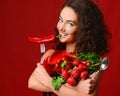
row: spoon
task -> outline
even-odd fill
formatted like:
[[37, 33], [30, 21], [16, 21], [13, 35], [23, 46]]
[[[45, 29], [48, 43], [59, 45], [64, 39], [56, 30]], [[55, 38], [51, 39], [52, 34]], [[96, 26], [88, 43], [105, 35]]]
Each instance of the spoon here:
[[99, 66], [99, 69], [92, 78], [92, 79], [96, 79], [95, 78], [99, 72], [107, 69], [108, 68], [109, 58], [108, 57], [104, 57], [101, 62]]

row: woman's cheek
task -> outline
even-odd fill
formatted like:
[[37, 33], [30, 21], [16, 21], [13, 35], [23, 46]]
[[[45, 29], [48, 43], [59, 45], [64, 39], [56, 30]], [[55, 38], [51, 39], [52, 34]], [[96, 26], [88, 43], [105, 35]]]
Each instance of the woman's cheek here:
[[56, 27], [58, 31], [59, 29], [59, 24], [57, 22], [57, 26]]

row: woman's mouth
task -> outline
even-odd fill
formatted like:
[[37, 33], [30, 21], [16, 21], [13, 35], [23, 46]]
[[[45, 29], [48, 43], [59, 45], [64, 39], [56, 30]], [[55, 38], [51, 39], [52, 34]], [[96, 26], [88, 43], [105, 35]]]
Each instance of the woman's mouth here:
[[69, 35], [69, 34], [64, 33], [60, 33], [60, 37], [65, 37]]

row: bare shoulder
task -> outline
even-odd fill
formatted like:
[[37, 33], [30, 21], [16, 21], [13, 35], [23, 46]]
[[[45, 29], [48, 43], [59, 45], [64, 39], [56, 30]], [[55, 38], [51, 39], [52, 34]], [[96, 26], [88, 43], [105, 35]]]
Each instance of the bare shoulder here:
[[41, 59], [42, 61], [46, 58], [51, 56], [55, 51], [54, 49], [49, 49], [51, 50], [47, 50], [44, 54]]

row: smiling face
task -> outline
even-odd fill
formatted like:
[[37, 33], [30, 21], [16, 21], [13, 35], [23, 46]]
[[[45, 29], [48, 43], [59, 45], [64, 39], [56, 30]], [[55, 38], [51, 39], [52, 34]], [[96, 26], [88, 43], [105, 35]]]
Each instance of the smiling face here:
[[74, 43], [75, 41], [75, 33], [76, 33], [78, 28], [77, 15], [74, 10], [70, 7], [64, 7], [61, 12], [59, 18], [59, 20], [57, 26], [58, 31], [60, 35], [61, 35], [59, 39], [61, 41], [59, 42], [66, 43]]

